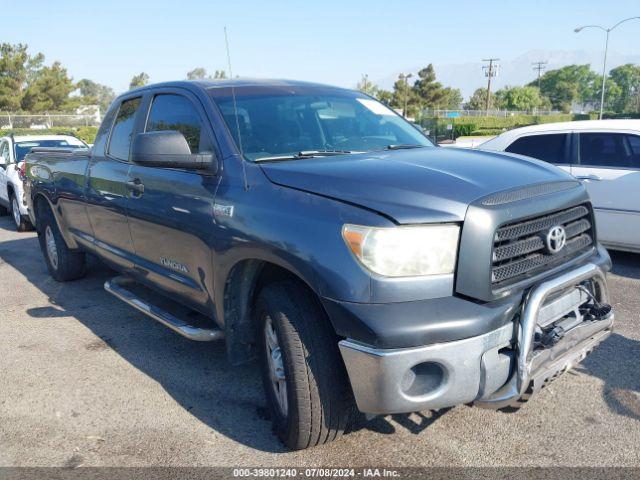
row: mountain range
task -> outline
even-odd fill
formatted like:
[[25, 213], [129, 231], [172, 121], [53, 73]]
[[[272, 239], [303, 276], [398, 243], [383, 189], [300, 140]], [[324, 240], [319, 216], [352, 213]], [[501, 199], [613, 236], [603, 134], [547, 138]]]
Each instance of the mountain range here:
[[[546, 71], [573, 64], [590, 64], [593, 70], [600, 73], [602, 69], [603, 52], [591, 51], [531, 50], [512, 59], [502, 59], [499, 63], [498, 76], [492, 80], [492, 91], [508, 86], [523, 85], [537, 79], [537, 72], [533, 68], [532, 62], [547, 61]], [[484, 74], [482, 61], [450, 64], [434, 64], [437, 80], [444, 85], [460, 89], [465, 100], [469, 98], [478, 87], [486, 87], [487, 80]], [[627, 63], [633, 63], [640, 64], [640, 55], [623, 54], [609, 51], [607, 62], [608, 70]], [[429, 63], [400, 70], [374, 82], [380, 87], [386, 89], [391, 89], [400, 72], [411, 72], [415, 73]]]

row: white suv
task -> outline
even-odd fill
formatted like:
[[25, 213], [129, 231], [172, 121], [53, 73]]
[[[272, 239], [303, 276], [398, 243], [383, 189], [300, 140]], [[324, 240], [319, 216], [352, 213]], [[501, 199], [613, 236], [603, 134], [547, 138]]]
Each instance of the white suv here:
[[11, 213], [18, 231], [25, 231], [32, 228], [29, 219], [23, 185], [24, 173], [22, 169], [24, 165], [24, 157], [34, 147], [83, 148], [89, 148], [86, 144], [75, 137], [67, 135], [27, 135], [23, 136], [12, 136], [0, 138], [0, 215]]
[[480, 145], [479, 149], [517, 153], [552, 163], [570, 173], [585, 184], [594, 206], [599, 241], [613, 249], [640, 252], [640, 120], [595, 120], [544, 124], [520, 128], [508, 131]]

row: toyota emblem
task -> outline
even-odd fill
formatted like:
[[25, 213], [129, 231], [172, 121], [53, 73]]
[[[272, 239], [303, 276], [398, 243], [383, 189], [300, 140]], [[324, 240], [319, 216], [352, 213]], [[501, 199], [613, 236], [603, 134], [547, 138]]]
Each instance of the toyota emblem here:
[[546, 236], [546, 246], [548, 250], [551, 254], [555, 254], [559, 252], [563, 249], [566, 244], [566, 232], [563, 226], [555, 226], [550, 228]]

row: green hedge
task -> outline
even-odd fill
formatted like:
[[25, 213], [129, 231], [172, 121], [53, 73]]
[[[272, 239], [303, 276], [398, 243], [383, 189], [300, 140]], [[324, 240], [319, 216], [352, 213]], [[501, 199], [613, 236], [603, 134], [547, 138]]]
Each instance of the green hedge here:
[[536, 124], [561, 122], [577, 120], [587, 120], [593, 118], [588, 114], [558, 114], [554, 115], [516, 115], [504, 117], [468, 117], [446, 118], [423, 118], [420, 123], [425, 129], [429, 130], [432, 137], [443, 138], [451, 138], [451, 131], [446, 128], [448, 124], [452, 124], [454, 137], [474, 135], [480, 136], [487, 135], [497, 135], [506, 130]]
[[95, 137], [97, 133], [98, 127], [88, 126], [84, 126], [82, 127], [55, 127], [48, 129], [39, 130], [31, 129], [5, 129], [7, 130], [0, 129], [0, 136], [6, 136], [10, 134], [19, 135], [43, 135], [56, 134], [71, 135], [79, 138], [87, 143], [91, 144], [94, 143]]

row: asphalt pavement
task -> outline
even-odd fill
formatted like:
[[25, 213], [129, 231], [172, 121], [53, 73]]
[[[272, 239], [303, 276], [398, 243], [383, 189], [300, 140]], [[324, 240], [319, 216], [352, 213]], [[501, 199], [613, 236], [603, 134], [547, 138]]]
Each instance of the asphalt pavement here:
[[301, 452], [286, 452], [270, 429], [256, 364], [235, 368], [227, 362], [223, 343], [196, 343], [182, 338], [107, 294], [101, 286], [114, 272], [94, 261], [85, 279], [60, 285], [49, 277], [34, 233], [15, 233], [8, 216], [0, 218], [0, 466], [323, 466], [354, 467], [379, 466], [640, 466], [640, 255], [613, 253], [614, 273], [608, 278], [617, 319], [616, 331], [576, 369], [560, 377], [518, 412], [510, 414], [466, 406], [435, 412], [362, 419], [351, 433], [331, 444]]

